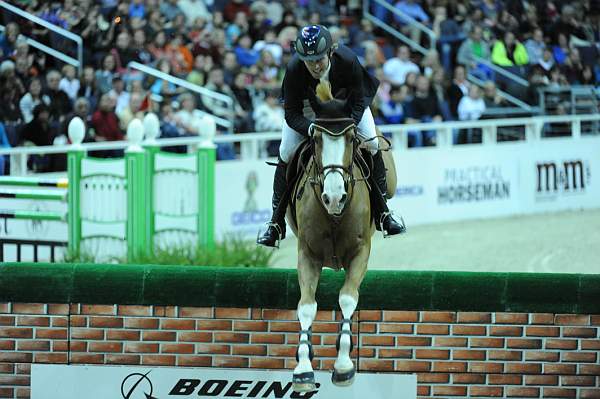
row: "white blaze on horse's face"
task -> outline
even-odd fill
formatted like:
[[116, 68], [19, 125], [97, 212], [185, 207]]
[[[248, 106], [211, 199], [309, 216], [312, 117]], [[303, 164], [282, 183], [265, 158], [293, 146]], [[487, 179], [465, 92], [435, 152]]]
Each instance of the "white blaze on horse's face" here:
[[325, 176], [321, 198], [323, 204], [330, 215], [339, 215], [342, 211], [345, 205], [347, 195], [344, 184], [343, 174], [343, 170], [339, 168], [330, 169], [325, 168], [330, 165], [343, 165], [345, 149], [345, 139], [344, 135], [338, 136], [334, 136], [326, 134], [321, 134], [322, 140], [322, 155], [321, 159], [322, 165], [325, 171]]

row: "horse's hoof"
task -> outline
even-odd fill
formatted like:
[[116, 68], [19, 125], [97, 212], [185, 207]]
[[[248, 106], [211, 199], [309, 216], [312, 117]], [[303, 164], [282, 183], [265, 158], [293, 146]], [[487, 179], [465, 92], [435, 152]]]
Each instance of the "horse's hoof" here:
[[354, 381], [356, 370], [354, 367], [352, 370], [345, 372], [338, 372], [334, 369], [332, 376], [332, 383], [337, 386], [343, 387], [352, 385]]
[[306, 373], [294, 374], [293, 377], [293, 391], [301, 393], [307, 392], [311, 392], [316, 390], [316, 385], [315, 381], [314, 372], [304, 372]]

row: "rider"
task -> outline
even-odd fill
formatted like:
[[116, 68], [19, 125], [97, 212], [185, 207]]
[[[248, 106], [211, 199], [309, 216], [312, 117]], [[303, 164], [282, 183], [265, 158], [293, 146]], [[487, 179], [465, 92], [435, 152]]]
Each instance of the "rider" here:
[[329, 30], [322, 25], [310, 25], [302, 28], [293, 44], [295, 52], [287, 67], [282, 86], [285, 115], [282, 131], [279, 159], [274, 178], [272, 203], [273, 215], [264, 234], [257, 239], [258, 244], [272, 247], [276, 246], [279, 240], [285, 238], [285, 213], [290, 195], [287, 185], [286, 168], [299, 144], [308, 136], [314, 113], [310, 107], [309, 90], [314, 91], [317, 84], [321, 81], [329, 81], [334, 94], [345, 88], [349, 94], [348, 105], [357, 128], [358, 136], [365, 141], [365, 145], [373, 156], [372, 187], [371, 203], [374, 207], [373, 213], [377, 228], [392, 236], [406, 231], [404, 225], [396, 221], [390, 213], [385, 201], [386, 183], [386, 172], [382, 155], [379, 150], [375, 124], [369, 107], [378, 88], [379, 81], [368, 73], [359, 62], [355, 54], [346, 46], [334, 44]]

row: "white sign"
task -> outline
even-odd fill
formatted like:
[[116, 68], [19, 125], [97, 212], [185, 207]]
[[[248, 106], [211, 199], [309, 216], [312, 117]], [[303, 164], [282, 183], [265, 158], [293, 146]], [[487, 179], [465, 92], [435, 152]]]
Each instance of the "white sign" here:
[[179, 398], [256, 398], [279, 399], [308, 398], [320, 399], [388, 399], [393, 398], [416, 399], [416, 375], [357, 373], [353, 386], [340, 388], [331, 383], [331, 374], [326, 372], [316, 372], [317, 390], [309, 393], [296, 393], [292, 391], [291, 371], [281, 371], [199, 368], [163, 368], [116, 366], [81, 366], [33, 364], [31, 372], [31, 399], [154, 399]]

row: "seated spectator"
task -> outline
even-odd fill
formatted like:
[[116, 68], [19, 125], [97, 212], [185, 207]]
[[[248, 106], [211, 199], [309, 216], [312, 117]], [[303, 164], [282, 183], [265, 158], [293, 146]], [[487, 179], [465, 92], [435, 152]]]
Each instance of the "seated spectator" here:
[[263, 90], [270, 91], [276, 89], [281, 86], [280, 75], [280, 71], [271, 52], [265, 49], [260, 52], [260, 58], [256, 65], [257, 73], [253, 83], [256, 90]]
[[191, 71], [193, 64], [193, 56], [190, 50], [186, 46], [184, 42], [184, 37], [179, 33], [174, 33], [171, 38], [170, 42], [166, 46], [166, 56], [169, 60], [171, 65], [171, 73], [177, 77], [184, 76]]
[[391, 83], [398, 86], [404, 84], [407, 73], [413, 72], [417, 74], [420, 73], [420, 69], [415, 63], [410, 60], [410, 51], [408, 47], [404, 45], [398, 47], [397, 56], [386, 61], [383, 66], [383, 71], [385, 75]]
[[520, 42], [516, 40], [513, 32], [507, 30], [502, 40], [497, 40], [493, 46], [491, 58], [493, 63], [503, 67], [507, 67], [527, 65], [529, 61], [526, 49]]
[[547, 48], [543, 51], [542, 58], [539, 60], [537, 65], [540, 65], [544, 70], [547, 75], [549, 75], [549, 71], [554, 67], [555, 63], [553, 52], [549, 49]]
[[71, 101], [73, 101], [77, 98], [80, 86], [80, 82], [77, 78], [75, 68], [71, 65], [65, 65], [62, 69], [63, 76], [59, 84], [59, 89], [65, 92], [68, 96]]
[[[179, 88], [174, 84], [166, 80], [160, 79], [156, 79], [152, 84], [149, 89], [151, 93], [157, 94], [167, 98], [167, 99], [171, 99], [179, 94], [180, 94], [184, 91]], [[158, 61], [157, 69], [166, 74], [171, 74], [171, 62], [167, 59], [164, 58]]]
[[173, 20], [178, 15], [183, 15], [183, 11], [181, 9], [178, 5], [178, 0], [162, 0], [160, 6], [160, 11], [167, 21]]
[[468, 95], [471, 84], [466, 78], [466, 71], [464, 66], [459, 65], [455, 67], [454, 72], [453, 79], [451, 83], [448, 88], [447, 95], [450, 112], [454, 120], [459, 118], [458, 110], [458, 105], [460, 101], [464, 96]]
[[583, 64], [581, 60], [579, 51], [575, 48], [572, 48], [569, 53], [567, 58], [561, 68], [561, 69], [567, 80], [571, 85], [576, 85], [581, 84], [582, 73], [583, 69]]
[[528, 55], [529, 61], [532, 65], [540, 64], [543, 59], [543, 56], [546, 46], [543, 35], [543, 32], [541, 28], [536, 28], [533, 32], [533, 36], [524, 43]]
[[252, 49], [252, 42], [250, 36], [246, 34], [239, 37], [236, 43], [234, 51], [236, 55], [238, 64], [243, 67], [249, 67], [256, 64], [259, 59], [259, 53]]
[[99, 90], [100, 94], [104, 94], [109, 92], [112, 88], [112, 80], [116, 72], [116, 64], [115, 59], [113, 54], [107, 54], [104, 58], [102, 64], [102, 68], [95, 72], [95, 84], [97, 89]]
[[[439, 105], [438, 100], [430, 88], [430, 80], [421, 74], [417, 79], [416, 88], [413, 99], [410, 104], [410, 113], [407, 119], [407, 123], [432, 122], [438, 122], [442, 121], [442, 112]], [[435, 145], [435, 131], [421, 131], [419, 132], [409, 132], [409, 145], [417, 147]]]
[[[107, 93], [100, 98], [98, 109], [93, 113], [92, 117], [91, 124], [95, 131], [95, 141], [116, 141], [124, 139], [124, 135], [119, 126], [119, 121], [115, 111], [115, 100]], [[105, 153], [104, 156], [117, 156], [115, 151], [110, 151], [109, 153]]]
[[[50, 109], [44, 104], [38, 104], [33, 111], [33, 119], [22, 127], [19, 134], [19, 145], [49, 146], [53, 144], [56, 134], [55, 130], [51, 127], [50, 120]], [[52, 163], [53, 159], [48, 155], [34, 155], [29, 158], [28, 167], [35, 172], [50, 172], [55, 170]]]
[[265, 32], [264, 39], [259, 40], [254, 43], [253, 48], [256, 51], [260, 53], [263, 49], [269, 51], [272, 55], [277, 65], [281, 65], [281, 62], [283, 50], [277, 39], [276, 31], [271, 28]]
[[552, 50], [554, 59], [559, 66], [562, 66], [565, 62], [568, 56], [570, 49], [567, 36], [563, 33], [558, 34], [557, 44], [552, 47]]
[[210, 20], [211, 14], [208, 8], [205, 0], [178, 0], [177, 4], [179, 8], [186, 17], [186, 25], [191, 26], [198, 18], [202, 18], [204, 20]]
[[114, 111], [118, 114], [129, 105], [130, 93], [125, 90], [125, 84], [123, 80], [120, 76], [114, 76], [112, 83], [112, 89], [107, 93], [115, 99], [116, 106]]
[[251, 12], [249, 18], [248, 34], [249, 34], [251, 38], [251, 42], [254, 43], [259, 40], [263, 38], [266, 32], [270, 26], [270, 22], [267, 18], [267, 3], [261, 0], [256, 0], [252, 2], [251, 8]]
[[[254, 130], [258, 132], [275, 132], [280, 131], [283, 125], [284, 117], [284, 111], [282, 106], [279, 101], [280, 90], [275, 89], [267, 91], [264, 101], [260, 102], [253, 111], [252, 116], [254, 124]], [[277, 156], [279, 152], [280, 139], [267, 142], [266, 149], [268, 156], [273, 157]]]
[[28, 90], [26, 94], [22, 97], [19, 103], [19, 107], [25, 123], [30, 123], [33, 119], [33, 111], [36, 106], [43, 103], [47, 106], [51, 105], [50, 104], [50, 98], [46, 94], [42, 94], [42, 84], [40, 78], [34, 78], [30, 80]]
[[463, 121], [472, 120], [478, 120], [485, 111], [486, 107], [485, 102], [481, 95], [481, 91], [479, 87], [475, 85], [471, 85], [468, 92], [468, 95], [462, 97], [458, 105], [458, 116], [459, 120]]
[[409, 88], [406, 84], [399, 87], [393, 86], [390, 91], [390, 100], [381, 103], [380, 107], [380, 111], [384, 119], [384, 123], [389, 124], [398, 124], [403, 123], [406, 116], [405, 102], [409, 96]]
[[490, 54], [489, 44], [483, 39], [483, 29], [478, 25], [474, 25], [469, 35], [469, 36], [461, 45], [458, 50], [457, 57], [458, 63], [465, 66], [470, 69], [473, 69], [477, 67], [478, 63], [477, 59], [481, 58], [485, 60], [489, 60]]
[[132, 47], [139, 61], [144, 64], [150, 64], [153, 60], [153, 56], [147, 48], [146, 32], [142, 29], [137, 29], [133, 31], [133, 43]]
[[142, 103], [144, 100], [143, 94], [137, 92], [129, 94], [129, 100], [127, 104], [122, 108], [118, 111], [114, 110], [119, 119], [119, 125], [122, 131], [126, 131], [129, 124], [135, 117], [143, 121], [144, 115], [142, 108]]
[[247, 19], [250, 14], [250, 8], [248, 4], [243, 0], [233, 0], [228, 2], [227, 2], [223, 10], [223, 17], [226, 22], [232, 22], [236, 19], [237, 14], [241, 12]]
[[235, 102], [235, 113], [236, 117], [234, 121], [236, 133], [244, 133], [254, 131], [254, 126], [252, 116], [254, 106], [251, 92], [249, 88], [252, 78], [248, 75], [244, 73], [240, 73], [235, 78], [232, 90]]
[[[50, 117], [51, 123], [56, 123], [60, 124], [64, 122], [64, 118], [72, 109], [71, 101], [66, 93], [58, 88], [59, 86], [61, 78], [61, 74], [55, 70], [50, 70], [46, 76], [47, 87], [45, 93], [50, 98]], [[58, 126], [55, 126], [56, 129]]]
[[[412, 0], [400, 0], [395, 4], [395, 8], [403, 14], [423, 24], [429, 24], [430, 18], [419, 3], [418, 1]], [[394, 18], [398, 24], [402, 26], [406, 25], [410, 20], [406, 20], [405, 16], [394, 14]]]
[[178, 98], [180, 105], [180, 110], [175, 113], [173, 119], [179, 131], [186, 135], [200, 135], [199, 124], [204, 114], [203, 112], [197, 109], [195, 97], [189, 93], [183, 93]]
[[438, 48], [441, 54], [442, 63], [447, 71], [450, 71], [452, 67], [452, 61], [453, 55], [456, 50], [465, 37], [463, 32], [459, 25], [452, 16], [448, 17], [446, 6], [439, 6], [435, 7], [434, 19], [432, 29], [439, 39]]
[[5, 57], [12, 56], [15, 50], [17, 41], [20, 35], [20, 30], [19, 25], [15, 22], [10, 22], [6, 24], [4, 32], [0, 34], [0, 46], [1, 54]]
[[109, 53], [113, 55], [116, 65], [116, 72], [122, 74], [127, 73], [127, 66], [130, 62], [134, 61], [138, 62], [142, 60], [140, 60], [136, 51], [131, 45], [131, 34], [126, 30], [122, 30], [117, 36], [115, 44], [115, 48], [114, 46]]
[[503, 107], [507, 106], [506, 102], [497, 92], [496, 84], [492, 81], [486, 81], [484, 84], [484, 93], [483, 98], [485, 103], [486, 109], [492, 108]]
[[225, 43], [229, 48], [235, 45], [240, 37], [244, 34], [248, 34], [249, 30], [249, 23], [246, 14], [242, 12], [238, 12], [235, 17], [234, 21], [227, 26], [224, 31], [225, 33]]
[[308, 9], [309, 13], [315, 13], [319, 15], [322, 22], [328, 25], [335, 25], [337, 22], [339, 12], [335, 8], [333, 3], [328, 0], [308, 0]]
[[66, 135], [68, 131], [68, 127], [73, 118], [78, 117], [83, 121], [84, 125], [84, 137], [83, 142], [90, 142], [94, 141], [93, 136], [91, 130], [91, 111], [89, 100], [85, 97], [80, 97], [75, 100], [73, 108], [73, 112], [69, 113], [66, 117], [63, 125], [60, 132], [61, 135]]

